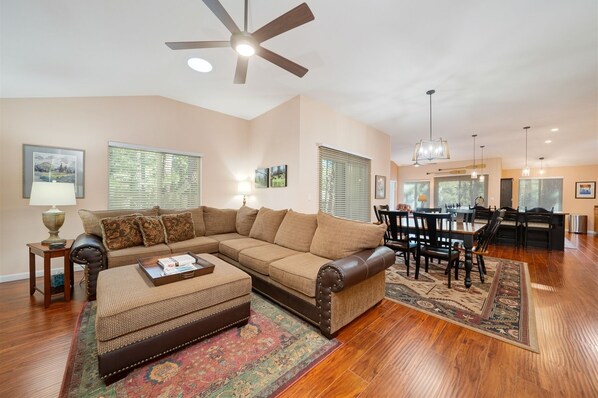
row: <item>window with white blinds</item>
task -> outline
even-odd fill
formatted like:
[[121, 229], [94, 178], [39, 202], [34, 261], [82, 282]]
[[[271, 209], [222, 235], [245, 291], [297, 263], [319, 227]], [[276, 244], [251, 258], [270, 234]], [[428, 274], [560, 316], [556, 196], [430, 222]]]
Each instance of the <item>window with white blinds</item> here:
[[519, 197], [518, 204], [520, 209], [523, 210], [526, 208], [531, 209], [537, 207], [541, 207], [550, 210], [554, 207], [554, 211], [561, 211], [562, 207], [563, 185], [563, 178], [523, 178], [519, 180]]
[[326, 147], [320, 145], [319, 150], [319, 206], [320, 210], [332, 215], [349, 219], [370, 222], [371, 199], [370, 188], [370, 166], [372, 160]]
[[459, 204], [462, 206], [474, 206], [476, 202], [476, 198], [481, 197], [487, 202], [488, 185], [486, 181], [479, 181], [479, 179], [473, 179], [468, 175], [466, 176], [438, 177], [434, 178], [435, 188], [435, 206], [444, 208], [447, 205]]
[[[429, 204], [430, 194], [430, 181], [414, 181], [412, 182], [405, 182], [403, 185], [403, 202], [401, 203], [407, 204], [413, 209], [420, 207], [425, 207]], [[420, 194], [425, 194], [429, 201], [423, 204], [417, 200]]]
[[109, 172], [108, 204], [110, 209], [138, 209], [152, 207], [158, 205], [164, 208], [185, 208], [198, 207], [200, 203], [200, 185], [201, 157], [197, 155], [170, 153], [166, 150], [146, 149], [125, 144], [121, 146], [117, 143], [110, 143], [108, 160]]

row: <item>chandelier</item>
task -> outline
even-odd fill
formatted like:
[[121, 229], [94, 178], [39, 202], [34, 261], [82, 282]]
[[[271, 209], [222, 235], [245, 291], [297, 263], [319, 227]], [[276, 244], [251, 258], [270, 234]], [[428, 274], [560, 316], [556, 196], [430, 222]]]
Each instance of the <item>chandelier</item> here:
[[447, 141], [441, 138], [434, 140], [432, 137], [432, 96], [435, 92], [435, 90], [430, 90], [425, 93], [430, 96], [430, 125], [429, 140], [422, 139], [416, 143], [412, 159], [417, 165], [419, 160], [426, 160], [430, 161], [436, 159], [450, 159], [449, 149]]

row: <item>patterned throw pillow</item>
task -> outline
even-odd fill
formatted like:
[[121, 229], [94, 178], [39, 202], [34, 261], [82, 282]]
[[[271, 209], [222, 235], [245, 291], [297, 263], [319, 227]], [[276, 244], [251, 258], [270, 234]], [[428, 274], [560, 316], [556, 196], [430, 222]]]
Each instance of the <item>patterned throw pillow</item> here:
[[126, 216], [104, 218], [100, 220], [100, 224], [102, 232], [103, 240], [105, 247], [110, 250], [117, 250], [135, 246], [139, 246], [143, 244], [143, 238], [136, 220], [136, 218], [142, 214], [137, 213]]
[[166, 243], [174, 243], [195, 238], [195, 230], [191, 212], [186, 212], [182, 213], [163, 215], [161, 217], [164, 227], [166, 235]]
[[160, 217], [139, 216], [136, 220], [140, 229], [143, 239], [143, 243], [145, 247], [156, 245], [161, 243], [165, 243], [166, 237], [163, 224]]

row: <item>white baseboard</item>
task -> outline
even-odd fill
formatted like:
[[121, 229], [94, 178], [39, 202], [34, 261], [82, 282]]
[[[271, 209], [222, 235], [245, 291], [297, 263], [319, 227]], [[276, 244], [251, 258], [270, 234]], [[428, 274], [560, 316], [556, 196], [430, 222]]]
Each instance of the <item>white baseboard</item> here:
[[[29, 278], [29, 274], [27, 271], [26, 273], [22, 273], [6, 275], [0, 275], [0, 283], [8, 282], [27, 279]], [[51, 268], [51, 274], [63, 273], [64, 271], [64, 267], [58, 267], [54, 268]], [[42, 277], [43, 275], [43, 270], [37, 270], [36, 273], [36, 277]]]

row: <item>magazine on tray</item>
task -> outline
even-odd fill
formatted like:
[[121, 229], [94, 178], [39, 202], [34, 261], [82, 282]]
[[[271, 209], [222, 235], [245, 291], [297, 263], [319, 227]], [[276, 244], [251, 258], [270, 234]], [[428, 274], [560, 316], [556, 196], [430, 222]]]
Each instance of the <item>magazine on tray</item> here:
[[188, 254], [174, 256], [172, 257], [162, 258], [158, 260], [158, 264], [166, 271], [168, 269], [175, 268], [192, 264], [196, 263], [196, 258]]
[[176, 267], [164, 268], [163, 270], [163, 274], [166, 275], [170, 275], [187, 272], [192, 271], [194, 271], [198, 269], [194, 264], [185, 264], [187, 265], [183, 265]]

